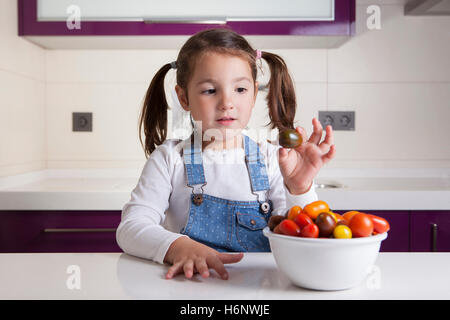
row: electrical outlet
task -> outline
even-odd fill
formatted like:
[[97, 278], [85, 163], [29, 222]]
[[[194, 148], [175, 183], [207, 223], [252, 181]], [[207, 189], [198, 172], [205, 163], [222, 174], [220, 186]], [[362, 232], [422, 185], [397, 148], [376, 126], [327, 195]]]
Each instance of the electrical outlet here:
[[75, 112], [73, 113], [72, 114], [72, 124], [73, 126], [72, 131], [84, 131], [91, 132], [92, 130], [92, 112], [86, 113], [79, 113]]
[[355, 131], [355, 111], [319, 111], [319, 121], [324, 129], [327, 125], [331, 125], [334, 130], [344, 130]]

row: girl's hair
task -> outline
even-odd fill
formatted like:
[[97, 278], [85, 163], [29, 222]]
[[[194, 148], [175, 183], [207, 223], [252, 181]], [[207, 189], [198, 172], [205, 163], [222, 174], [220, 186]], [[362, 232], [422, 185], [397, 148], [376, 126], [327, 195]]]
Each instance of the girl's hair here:
[[[195, 70], [195, 62], [199, 60], [200, 56], [208, 52], [227, 54], [238, 56], [247, 60], [251, 68], [254, 83], [257, 76], [256, 51], [250, 45], [245, 38], [233, 31], [225, 28], [215, 28], [201, 31], [190, 37], [180, 50], [176, 62], [176, 83], [187, 93], [188, 83]], [[156, 147], [164, 142], [167, 136], [167, 115], [169, 107], [165, 96], [164, 81], [166, 74], [171, 68], [171, 64], [167, 63], [159, 69], [152, 80], [146, 93], [139, 121], [139, 137], [147, 158], [154, 151]], [[284, 61], [279, 55], [263, 51], [261, 57], [267, 62], [270, 69], [270, 79], [268, 85], [268, 93], [266, 99], [268, 104], [271, 129], [277, 128], [281, 131], [288, 128], [293, 128], [296, 108], [296, 99], [294, 85]], [[142, 125], [145, 136], [145, 146], [142, 141]]]

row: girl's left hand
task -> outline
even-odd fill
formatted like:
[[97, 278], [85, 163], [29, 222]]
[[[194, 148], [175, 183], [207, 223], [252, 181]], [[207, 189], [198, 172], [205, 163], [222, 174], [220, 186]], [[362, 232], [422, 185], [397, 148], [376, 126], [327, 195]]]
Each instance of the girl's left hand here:
[[324, 164], [330, 161], [335, 156], [335, 147], [333, 143], [333, 134], [332, 127], [328, 125], [326, 128], [326, 135], [324, 140], [320, 142], [322, 135], [323, 128], [319, 121], [314, 117], [312, 121], [313, 127], [313, 132], [308, 140], [305, 129], [300, 127], [296, 127], [296, 131], [302, 135], [303, 142], [300, 146], [289, 150], [282, 147], [279, 150], [279, 162], [280, 170], [284, 179], [285, 184], [291, 194], [302, 194], [308, 191], [312, 185], [312, 181]]

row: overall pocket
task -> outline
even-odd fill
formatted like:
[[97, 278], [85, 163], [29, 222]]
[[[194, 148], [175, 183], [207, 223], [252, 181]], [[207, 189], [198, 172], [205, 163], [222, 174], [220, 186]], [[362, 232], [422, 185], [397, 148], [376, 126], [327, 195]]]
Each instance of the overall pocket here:
[[262, 234], [262, 229], [267, 226], [267, 220], [270, 216], [270, 214], [264, 215], [260, 213], [256, 210], [238, 210], [236, 213], [237, 224], [236, 231], [236, 236], [238, 241], [240, 245], [248, 251], [253, 252], [270, 252], [270, 247], [268, 239]]

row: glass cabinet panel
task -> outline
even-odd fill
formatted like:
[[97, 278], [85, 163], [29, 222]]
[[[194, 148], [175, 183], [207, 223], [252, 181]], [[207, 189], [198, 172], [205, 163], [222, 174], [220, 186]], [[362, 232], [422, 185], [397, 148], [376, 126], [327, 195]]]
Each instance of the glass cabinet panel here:
[[225, 23], [229, 21], [334, 21], [335, 0], [280, 0], [263, 3], [259, 0], [229, 0], [225, 1], [203, 0], [116, 0], [38, 0], [37, 7], [38, 21], [64, 21], [75, 13], [79, 13], [81, 21], [129, 21], [164, 22], [172, 23], [176, 22], [185, 23]]

